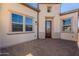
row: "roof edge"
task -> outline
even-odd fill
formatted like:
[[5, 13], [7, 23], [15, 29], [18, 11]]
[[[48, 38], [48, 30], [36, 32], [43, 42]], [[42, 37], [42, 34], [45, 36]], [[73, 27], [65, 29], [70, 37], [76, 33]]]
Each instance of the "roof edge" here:
[[72, 13], [77, 12], [79, 13], [79, 8], [77, 9], [71, 10], [66, 12], [60, 13], [61, 16], [64, 15]]
[[23, 3], [18, 3], [25, 6], [26, 6], [35, 11], [40, 12], [40, 10], [36, 8], [34, 8], [31, 6], [27, 4]]

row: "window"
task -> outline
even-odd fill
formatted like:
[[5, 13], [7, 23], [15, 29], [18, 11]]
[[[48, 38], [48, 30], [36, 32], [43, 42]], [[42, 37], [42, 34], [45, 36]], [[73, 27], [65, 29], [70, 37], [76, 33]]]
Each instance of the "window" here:
[[51, 6], [47, 7], [47, 11], [48, 13], [51, 12], [51, 7], [49, 7]]
[[12, 32], [23, 31], [23, 16], [16, 14], [12, 13]]
[[[32, 24], [33, 26], [33, 22], [32, 18], [27, 16], [28, 17], [23, 16], [13, 13], [12, 14], [12, 32], [20, 32], [24, 31], [24, 32], [28, 31], [32, 31], [33, 29]], [[25, 22], [23, 22], [24, 19]], [[24, 24], [24, 25], [23, 26], [23, 24]], [[24, 29], [24, 30], [23, 31], [23, 29]]]
[[70, 18], [68, 19], [63, 20], [63, 31], [66, 32], [71, 32], [71, 19]]
[[26, 17], [25, 22], [25, 27], [26, 31], [32, 31], [33, 27], [32, 29], [32, 21], [33, 23], [32, 18], [28, 17]]

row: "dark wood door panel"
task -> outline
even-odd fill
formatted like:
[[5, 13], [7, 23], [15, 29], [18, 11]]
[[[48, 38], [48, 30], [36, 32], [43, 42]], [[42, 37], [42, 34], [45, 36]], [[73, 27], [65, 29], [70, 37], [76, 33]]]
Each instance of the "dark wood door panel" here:
[[51, 21], [45, 21], [45, 34], [46, 38], [51, 38]]

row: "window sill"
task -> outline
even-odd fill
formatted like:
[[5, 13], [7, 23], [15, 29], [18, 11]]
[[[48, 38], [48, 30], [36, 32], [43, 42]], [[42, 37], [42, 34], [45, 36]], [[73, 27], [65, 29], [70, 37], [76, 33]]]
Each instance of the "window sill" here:
[[28, 32], [10, 32], [6, 34], [10, 35], [14, 35], [21, 34], [25, 34], [36, 33], [32, 31]]

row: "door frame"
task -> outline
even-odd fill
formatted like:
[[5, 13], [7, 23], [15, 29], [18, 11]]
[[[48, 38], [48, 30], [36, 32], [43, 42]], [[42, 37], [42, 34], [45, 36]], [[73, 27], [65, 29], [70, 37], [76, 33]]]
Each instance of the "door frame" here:
[[[46, 20], [45, 23], [45, 35], [46, 38], [50, 38], [52, 37], [51, 33], [52, 35], [51, 31], [52, 32], [51, 28], [52, 30], [51, 26], [52, 28], [52, 24], [51, 20]], [[47, 32], [47, 22], [50, 22], [50, 36], [51, 37], [46, 37], [48, 35], [46, 34]]]
[[[45, 17], [45, 39], [46, 37], [46, 21], [51, 21], [51, 37], [49, 38], [53, 38], [52, 35], [52, 34], [54, 30], [54, 21], [53, 23], [54, 19], [53, 21], [54, 17]], [[52, 20], [47, 20], [47, 19], [51, 19]]]

